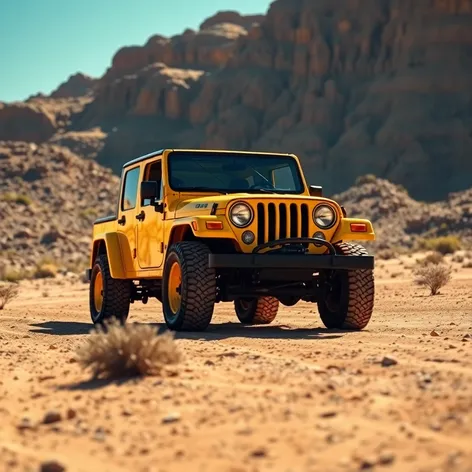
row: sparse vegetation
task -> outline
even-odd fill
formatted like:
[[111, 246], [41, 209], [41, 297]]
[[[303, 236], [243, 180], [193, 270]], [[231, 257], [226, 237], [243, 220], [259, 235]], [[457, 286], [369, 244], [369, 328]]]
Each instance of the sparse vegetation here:
[[0, 286], [0, 310], [3, 310], [6, 305], [12, 300], [18, 296], [19, 290], [17, 285], [13, 284], [7, 284], [9, 285]]
[[37, 279], [48, 278], [54, 278], [57, 274], [58, 270], [57, 266], [51, 263], [38, 263], [38, 264], [33, 274], [33, 277]]
[[12, 202], [23, 205], [27, 206], [32, 205], [33, 201], [29, 196], [22, 194], [18, 194], [13, 192], [9, 192], [2, 195], [2, 200], [6, 202]]
[[397, 256], [396, 252], [392, 249], [386, 249], [379, 251], [377, 254], [377, 258], [379, 258], [381, 260], [388, 260], [395, 259]]
[[18, 283], [18, 282], [27, 278], [29, 274], [24, 270], [11, 270], [6, 268], [2, 268], [0, 271], [0, 280], [12, 283]]
[[452, 254], [461, 248], [461, 244], [460, 239], [456, 236], [450, 235], [452, 236], [446, 236], [434, 238], [428, 238], [420, 240], [419, 244], [421, 249], [434, 251], [440, 253], [444, 255], [448, 254]]
[[464, 262], [464, 265], [463, 263], [462, 268], [472, 268], [472, 260], [471, 260], [467, 262]]
[[365, 174], [367, 175], [360, 176], [356, 179], [355, 184], [357, 186], [358, 186], [370, 183], [376, 183], [377, 179], [377, 177], [373, 174]]
[[439, 264], [443, 262], [444, 260], [444, 255], [439, 252], [436, 252], [436, 251], [429, 254], [425, 257], [424, 258], [417, 261], [420, 265], [424, 267], [430, 264]]
[[437, 295], [440, 289], [450, 282], [452, 269], [442, 264], [429, 264], [418, 268], [415, 272], [415, 282], [417, 285], [429, 287], [431, 295]]
[[116, 378], [160, 374], [168, 365], [178, 363], [181, 359], [181, 355], [170, 331], [163, 334], [158, 334], [156, 329], [150, 325], [129, 324], [122, 326], [117, 321], [108, 323], [105, 327], [98, 327], [90, 336], [86, 342], [78, 351], [78, 361], [84, 368], [91, 369], [95, 378]]

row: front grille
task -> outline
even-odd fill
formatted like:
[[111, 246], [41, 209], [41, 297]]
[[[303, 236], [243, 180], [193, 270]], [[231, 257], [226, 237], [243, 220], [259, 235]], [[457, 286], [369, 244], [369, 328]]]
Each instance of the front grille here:
[[294, 237], [309, 237], [309, 211], [307, 203], [299, 205], [294, 203], [289, 204], [283, 203], [257, 203], [257, 243], [261, 244], [279, 239]]

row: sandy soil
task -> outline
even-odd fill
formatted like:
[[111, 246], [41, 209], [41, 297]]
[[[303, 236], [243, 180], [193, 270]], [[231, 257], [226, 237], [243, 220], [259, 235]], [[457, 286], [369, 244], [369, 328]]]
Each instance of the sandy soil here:
[[[314, 307], [304, 303], [292, 308], [282, 308], [274, 324], [268, 327], [241, 327], [229, 304], [219, 305], [210, 330], [200, 334], [180, 334], [177, 341], [187, 357], [175, 376], [111, 383], [95, 381], [75, 363], [74, 353], [91, 328], [87, 305], [87, 284], [45, 281], [21, 285], [21, 296], [0, 314], [0, 471], [38, 471], [42, 462], [56, 461], [69, 471], [323, 471], [383, 470], [390, 471], [472, 471], [472, 268], [455, 272], [453, 282], [436, 297], [428, 297], [426, 290], [414, 286], [405, 262], [389, 261], [379, 263], [375, 315], [365, 332], [351, 333], [324, 330]], [[133, 307], [130, 320], [142, 323], [163, 323], [158, 302]], [[398, 363], [385, 368], [380, 361], [387, 356]], [[45, 425], [42, 420], [47, 415], [60, 420]]]

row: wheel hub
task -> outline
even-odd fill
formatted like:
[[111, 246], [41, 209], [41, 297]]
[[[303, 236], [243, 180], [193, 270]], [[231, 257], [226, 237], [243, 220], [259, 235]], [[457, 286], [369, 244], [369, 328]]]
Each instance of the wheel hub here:
[[170, 270], [168, 280], [168, 298], [170, 307], [173, 313], [177, 314], [180, 309], [181, 305], [182, 274], [180, 266], [178, 262], [174, 262]]
[[102, 308], [103, 304], [103, 279], [101, 271], [99, 271], [95, 277], [94, 284], [94, 299], [95, 311], [100, 312]]

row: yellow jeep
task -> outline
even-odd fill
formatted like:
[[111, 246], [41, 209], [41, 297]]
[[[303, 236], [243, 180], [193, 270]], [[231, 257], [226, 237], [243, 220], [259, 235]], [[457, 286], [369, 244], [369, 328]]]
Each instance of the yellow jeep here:
[[90, 310], [93, 323], [102, 323], [111, 317], [126, 322], [131, 302], [140, 301], [146, 304], [150, 296], [161, 300], [166, 325], [173, 330], [205, 330], [210, 323], [216, 302], [234, 302], [236, 316], [244, 324], [269, 324], [276, 316], [280, 304], [291, 307], [301, 300], [315, 303], [326, 328], [363, 329], [371, 318], [374, 302], [374, 258], [361, 246], [347, 241], [376, 239], [369, 220], [348, 218], [343, 207], [331, 199], [323, 198], [321, 187], [307, 185], [297, 156], [290, 154], [206, 150], [165, 149], [131, 160], [123, 166], [119, 201], [114, 215], [95, 220], [88, 275], [90, 282]]

